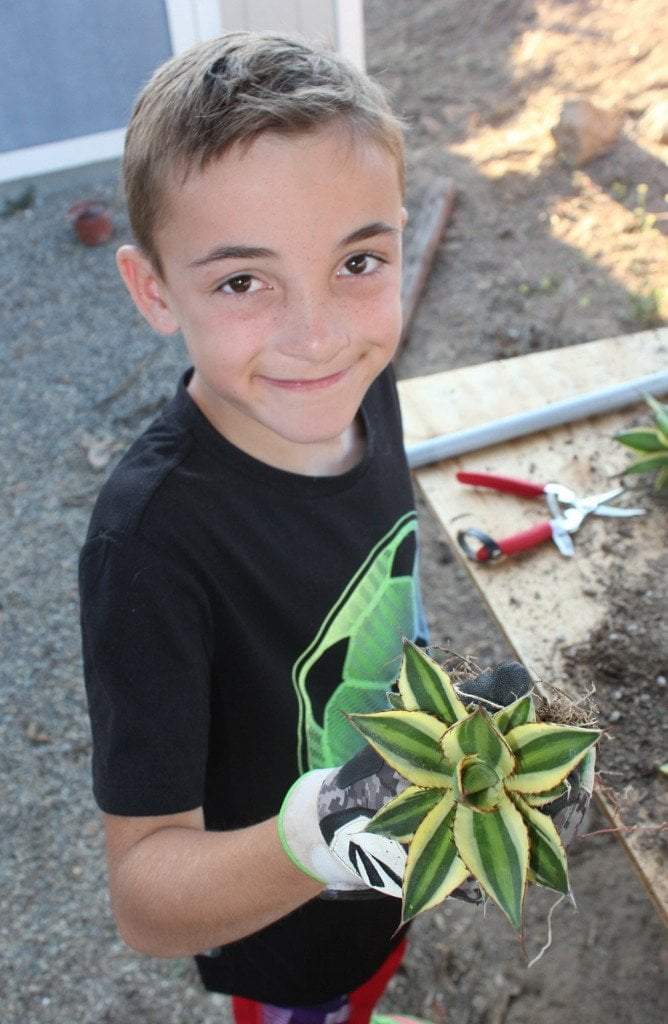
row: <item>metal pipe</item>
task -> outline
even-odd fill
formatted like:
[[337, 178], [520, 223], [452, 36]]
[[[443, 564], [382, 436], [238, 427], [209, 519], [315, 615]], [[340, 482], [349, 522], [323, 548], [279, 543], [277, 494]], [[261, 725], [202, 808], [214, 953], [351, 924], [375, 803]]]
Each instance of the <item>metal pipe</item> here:
[[550, 404], [541, 408], [501, 418], [478, 426], [453, 433], [441, 435], [427, 440], [406, 446], [409, 467], [414, 468], [494, 445], [522, 436], [590, 416], [622, 408], [642, 400], [644, 394], [661, 395], [668, 393], [668, 370], [658, 372]]

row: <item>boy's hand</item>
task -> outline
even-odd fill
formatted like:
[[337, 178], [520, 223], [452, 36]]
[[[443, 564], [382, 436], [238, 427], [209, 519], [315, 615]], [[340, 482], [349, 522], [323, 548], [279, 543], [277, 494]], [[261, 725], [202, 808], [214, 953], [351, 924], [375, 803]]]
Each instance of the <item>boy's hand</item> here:
[[[407, 851], [402, 844], [382, 836], [364, 832], [365, 825], [379, 809], [408, 786], [408, 782], [399, 775], [370, 747], [365, 747], [342, 767], [312, 771], [301, 777], [289, 791], [279, 817], [279, 830], [284, 848], [300, 868], [326, 884], [325, 895], [330, 897], [373, 896], [374, 891], [401, 898]], [[489, 701], [496, 705], [508, 705], [531, 689], [531, 680], [523, 666], [516, 662], [505, 662], [492, 669], [487, 669], [460, 689], [461, 693], [482, 704]], [[565, 845], [572, 840], [588, 806], [593, 786], [593, 762], [578, 766], [568, 779], [571, 788], [568, 795], [541, 809], [551, 815]], [[471, 878], [451, 895], [469, 902], [481, 902], [482, 890]]]

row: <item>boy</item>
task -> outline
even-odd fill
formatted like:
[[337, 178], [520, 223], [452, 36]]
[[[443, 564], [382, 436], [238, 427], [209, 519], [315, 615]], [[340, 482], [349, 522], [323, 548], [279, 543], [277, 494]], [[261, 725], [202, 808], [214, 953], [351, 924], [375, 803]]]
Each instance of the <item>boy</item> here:
[[[400, 894], [403, 849], [396, 844], [365, 848], [358, 823], [396, 791], [398, 779], [377, 762], [346, 722], [342, 710], [380, 710], [397, 671], [401, 636], [427, 643], [417, 576], [416, 521], [391, 364], [399, 340], [403, 165], [401, 129], [378, 87], [334, 55], [283, 37], [236, 33], [197, 47], [160, 67], [139, 98], [128, 129], [123, 175], [136, 245], [121, 246], [116, 263], [133, 300], [152, 327], [165, 336], [181, 330], [192, 363], [171, 403], [122, 459], [99, 496], [80, 563], [85, 673], [94, 739], [94, 793], [104, 815], [112, 905], [121, 934], [131, 947], [156, 956], [194, 955], [207, 989], [233, 994], [236, 1020], [270, 1018], [277, 1007], [309, 1008], [309, 1019], [364, 1022], [401, 954], [399, 920]], [[317, 899], [323, 892], [370, 894], [374, 899]]]
[[356, 988], [382, 964], [395, 945], [400, 902], [392, 897], [355, 901], [314, 900], [324, 886], [295, 866], [280, 843], [275, 819], [286, 793], [301, 773], [344, 763], [362, 744], [340, 711], [382, 708], [397, 670], [401, 634], [426, 642], [417, 581], [415, 515], [390, 364], [399, 340], [403, 164], [401, 129], [377, 86], [336, 57], [293, 40], [238, 33], [202, 45], [160, 67], [139, 98], [128, 130], [124, 167], [126, 195], [137, 246], [122, 246], [116, 263], [133, 299], [152, 327], [165, 335], [181, 330], [193, 365], [167, 409], [123, 458], [100, 494], [81, 559], [82, 616], [86, 675], [94, 737], [94, 790], [105, 819], [112, 904], [122, 936], [136, 949], [163, 957], [223, 950], [197, 960], [208, 988], [282, 1005], [315, 1004]]

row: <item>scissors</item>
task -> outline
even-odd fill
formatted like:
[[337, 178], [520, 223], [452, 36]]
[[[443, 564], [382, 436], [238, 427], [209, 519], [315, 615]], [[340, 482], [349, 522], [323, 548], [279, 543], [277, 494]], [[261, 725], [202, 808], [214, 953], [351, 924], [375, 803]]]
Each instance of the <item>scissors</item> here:
[[[592, 496], [580, 497], [568, 487], [559, 483], [542, 484], [515, 478], [480, 472], [459, 471], [456, 475], [459, 482], [488, 488], [525, 497], [545, 497], [551, 516], [550, 520], [543, 521], [528, 529], [496, 541], [478, 528], [469, 528], [458, 531], [457, 538], [460, 546], [469, 559], [480, 562], [492, 561], [504, 555], [511, 555], [550, 540], [554, 542], [563, 556], [570, 557], [574, 554], [574, 546], [570, 535], [579, 529], [585, 518], [590, 514], [612, 517], [628, 517], [646, 514], [646, 509], [616, 507], [606, 503], [623, 494], [624, 488], [620, 487]], [[471, 545], [471, 539], [480, 543], [476, 548]]]

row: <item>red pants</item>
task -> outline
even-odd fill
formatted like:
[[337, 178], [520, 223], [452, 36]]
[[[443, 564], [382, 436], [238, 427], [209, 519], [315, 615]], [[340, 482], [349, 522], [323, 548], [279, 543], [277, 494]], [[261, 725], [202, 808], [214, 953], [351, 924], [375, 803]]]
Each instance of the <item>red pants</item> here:
[[368, 1024], [374, 1008], [401, 962], [406, 948], [405, 939], [393, 951], [376, 973], [365, 983], [351, 993], [316, 1006], [291, 1007], [279, 1007], [240, 997], [232, 997], [232, 1007], [235, 1024]]

